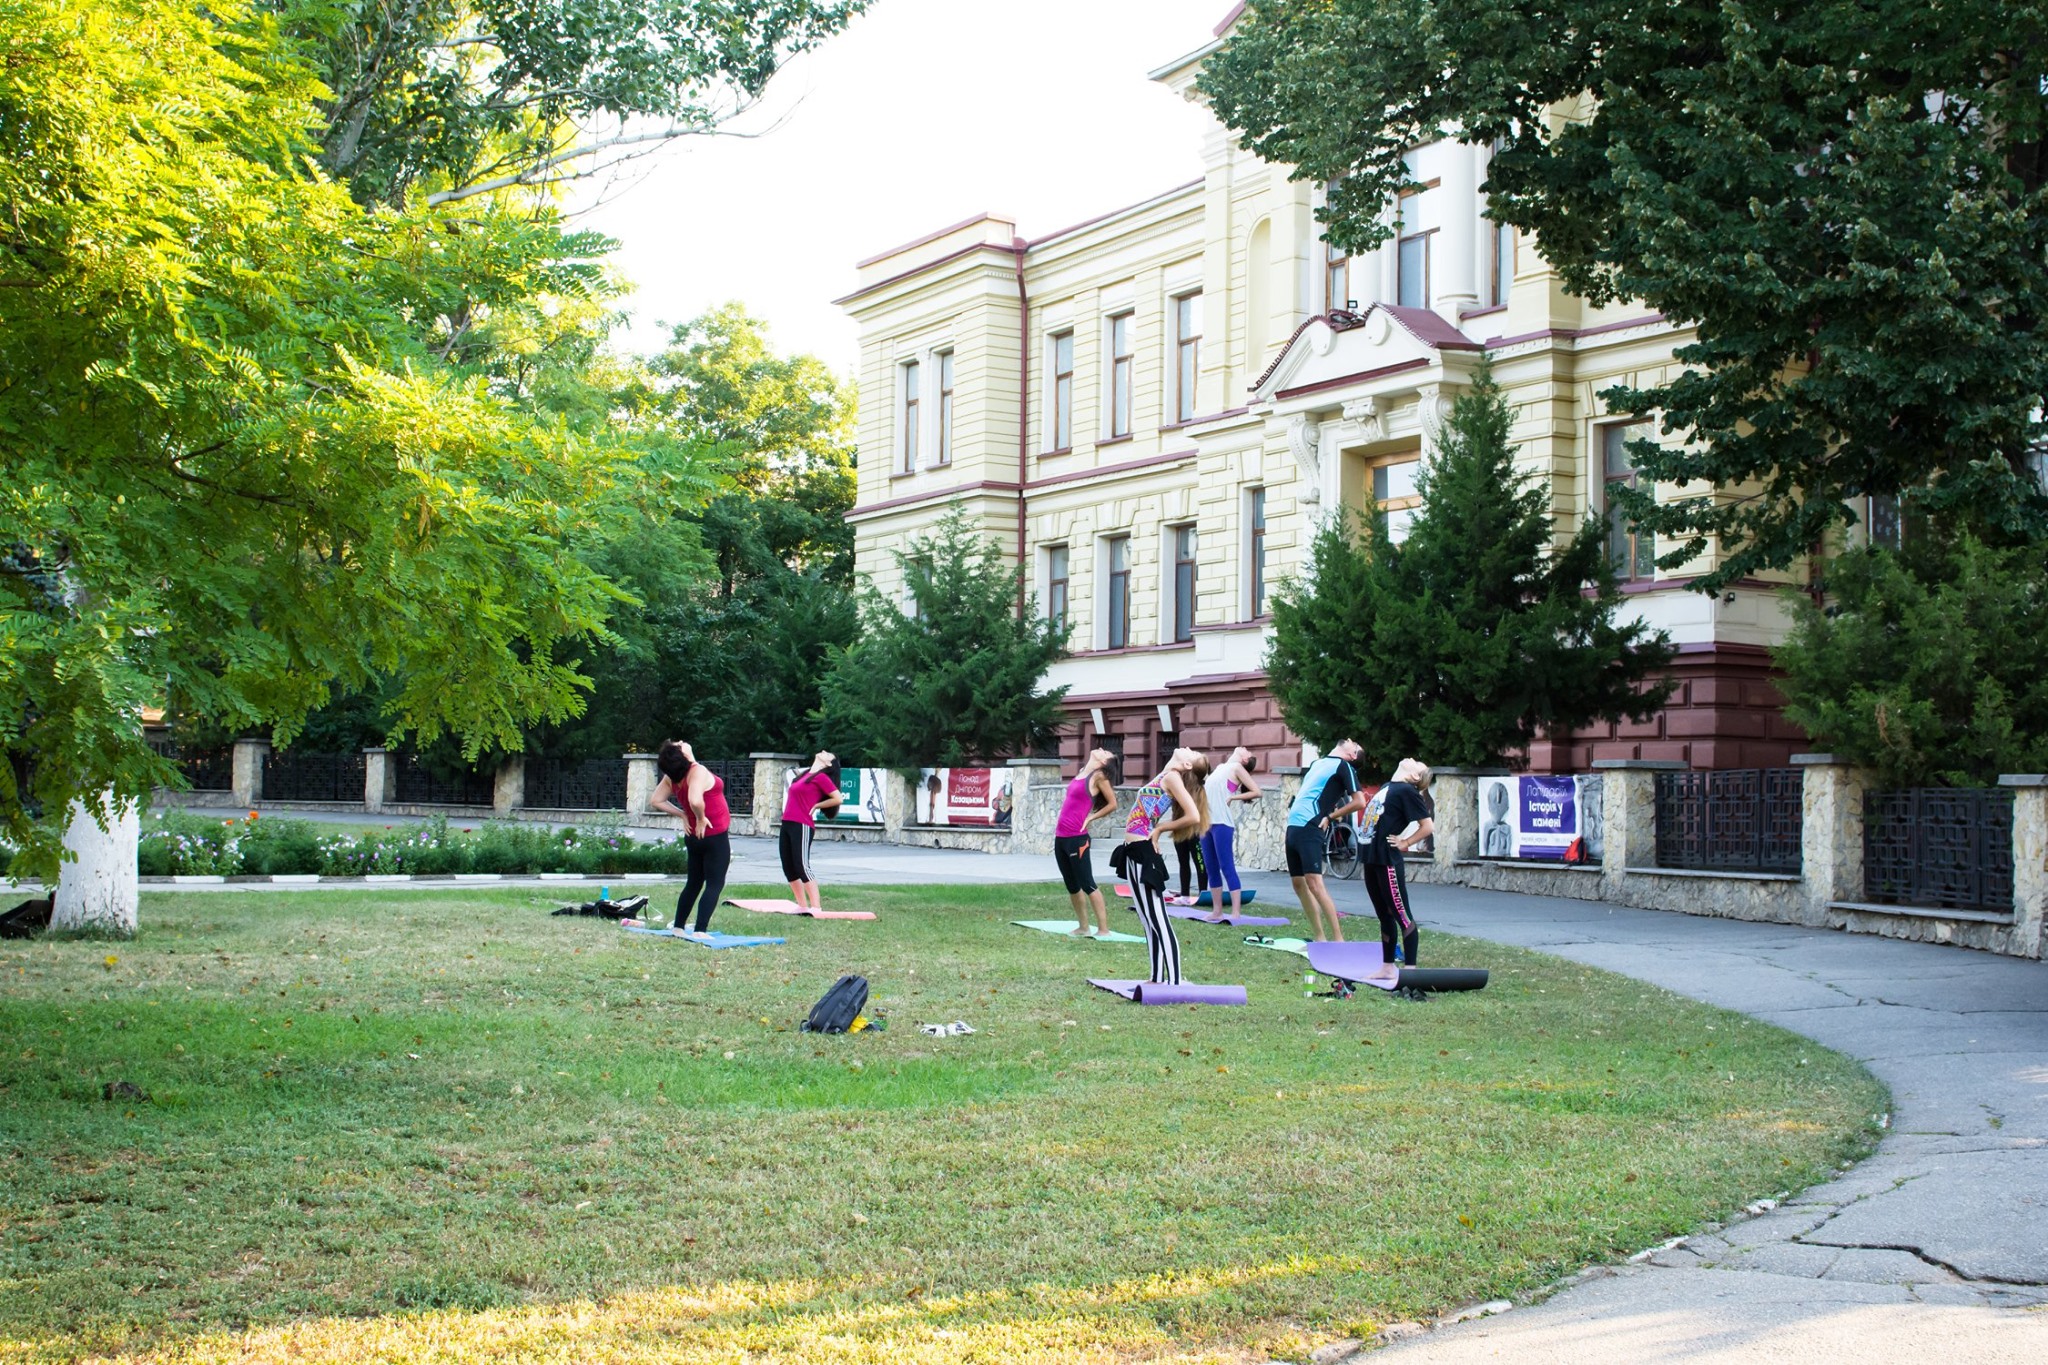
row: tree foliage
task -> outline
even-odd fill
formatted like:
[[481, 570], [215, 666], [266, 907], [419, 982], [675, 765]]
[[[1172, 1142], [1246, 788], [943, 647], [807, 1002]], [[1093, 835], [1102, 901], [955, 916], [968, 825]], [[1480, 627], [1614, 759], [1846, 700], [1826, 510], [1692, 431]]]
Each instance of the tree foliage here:
[[1774, 651], [1789, 717], [1806, 730], [1816, 746], [1871, 768], [1883, 786], [1988, 785], [2003, 773], [2048, 771], [2048, 672], [2041, 668], [2042, 642], [2048, 635], [2048, 545], [1992, 548], [1974, 536], [1916, 523], [1900, 551], [1865, 546], [1830, 561], [1825, 605], [1803, 596], [1792, 598], [1795, 625], [1788, 639]]
[[1615, 622], [1619, 597], [1602, 525], [1589, 519], [1569, 541], [1557, 545], [1547, 485], [1515, 467], [1511, 412], [1486, 368], [1453, 406], [1438, 449], [1419, 469], [1421, 504], [1404, 541], [1392, 542], [1381, 513], [1364, 532], [1348, 514], [1321, 527], [1311, 547], [1310, 578], [1286, 586], [1276, 598], [1267, 681], [1292, 729], [1324, 746], [1348, 735], [1360, 742], [1366, 767], [1386, 771], [1409, 755], [1442, 765], [1494, 766], [1525, 750], [1540, 729], [1561, 733], [1601, 720], [1646, 718], [1665, 702], [1671, 684], [1651, 682], [1673, 657], [1667, 638], [1639, 622]]
[[960, 764], [1022, 754], [1050, 739], [1059, 723], [1065, 687], [1039, 692], [1046, 669], [1065, 654], [1066, 628], [1049, 622], [1030, 605], [1018, 613], [1019, 569], [1006, 563], [996, 543], [977, 532], [965, 509], [956, 503], [933, 529], [897, 556], [913, 608], [908, 612], [869, 583], [860, 596], [861, 638], [834, 659], [824, 687], [823, 735], [826, 745], [870, 763], [904, 768]]
[[[1683, 442], [1633, 444], [1644, 486], [1625, 495], [1631, 513], [1670, 547], [1660, 562], [1675, 567], [1719, 546], [1706, 589], [1804, 555], [1862, 494], [1904, 495], [2003, 544], [2048, 535], [2039, 445], [2048, 372], [2048, 100], [2048, 6], [2004, 0], [1828, 0], [1771, 8], [1712, 0], [1585, 0], [1533, 6], [1523, 0], [1256, 0], [1200, 80], [1218, 115], [1262, 155], [1332, 187], [1325, 221], [1332, 240], [1359, 250], [1393, 231], [1384, 209], [1412, 176], [1404, 154], [1445, 134], [1496, 147], [1485, 188], [1494, 218], [1532, 233], [1568, 288], [1595, 303], [1638, 300], [1698, 334], [1678, 355], [1687, 371], [1661, 386], [1610, 390], [1612, 411], [1659, 412]], [[1698, 482], [1723, 492], [1656, 503], [1650, 485]]]

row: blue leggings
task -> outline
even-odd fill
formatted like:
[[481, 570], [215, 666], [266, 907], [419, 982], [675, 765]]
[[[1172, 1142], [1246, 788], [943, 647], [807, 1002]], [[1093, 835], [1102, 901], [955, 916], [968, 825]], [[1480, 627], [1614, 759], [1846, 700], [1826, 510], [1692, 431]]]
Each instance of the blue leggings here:
[[1208, 886], [1212, 888], [1226, 888], [1232, 891], [1241, 891], [1241, 883], [1234, 859], [1234, 827], [1217, 824], [1202, 836], [1202, 851]]

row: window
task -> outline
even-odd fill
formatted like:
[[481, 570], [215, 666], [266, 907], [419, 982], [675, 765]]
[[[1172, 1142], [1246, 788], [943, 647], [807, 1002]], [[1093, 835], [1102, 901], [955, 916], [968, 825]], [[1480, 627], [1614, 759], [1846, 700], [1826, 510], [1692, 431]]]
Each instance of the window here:
[[1128, 535], [1109, 538], [1107, 545], [1107, 648], [1124, 648], [1130, 644], [1130, 543]]
[[1617, 489], [1637, 487], [1637, 475], [1627, 449], [1628, 441], [1649, 437], [1650, 429], [1646, 423], [1618, 423], [1600, 427], [1604, 466], [1605, 503], [1610, 560], [1623, 579], [1647, 579], [1654, 575], [1654, 537], [1627, 520]]
[[1065, 451], [1072, 447], [1073, 351], [1073, 334], [1065, 331], [1050, 338], [1050, 353], [1052, 373], [1052, 421], [1050, 433], [1053, 451]]
[[954, 357], [951, 351], [939, 353], [936, 358], [938, 369], [938, 446], [936, 463], [941, 466], [951, 464], [953, 456], [954, 407]]
[[925, 599], [931, 588], [933, 562], [929, 557], [919, 556], [905, 561], [904, 606], [907, 613], [917, 620], [922, 621], [927, 619]]
[[1353, 307], [1349, 289], [1349, 257], [1346, 251], [1333, 242], [1325, 241], [1325, 288], [1326, 312]]
[[1109, 434], [1112, 439], [1130, 436], [1132, 432], [1131, 410], [1132, 406], [1133, 360], [1131, 345], [1132, 313], [1123, 313], [1111, 318], [1109, 324], [1109, 347], [1111, 359]]
[[1262, 487], [1249, 490], [1248, 524], [1249, 528], [1249, 614], [1253, 619], [1265, 615], [1266, 578], [1266, 522], [1265, 491]]
[[1373, 493], [1376, 504], [1385, 514], [1389, 543], [1399, 544], [1406, 539], [1420, 503], [1420, 496], [1417, 478], [1420, 468], [1419, 459], [1378, 465], [1373, 469]]
[[913, 361], [902, 365], [903, 401], [900, 428], [899, 468], [904, 473], [915, 472], [919, 442], [920, 363]]
[[1069, 607], [1069, 551], [1066, 545], [1055, 545], [1047, 548], [1047, 565], [1048, 573], [1046, 611], [1049, 622], [1056, 626], [1064, 626], [1068, 623]]
[[1196, 416], [1200, 344], [1202, 327], [1202, 296], [1198, 293], [1179, 297], [1174, 300], [1174, 340], [1175, 356], [1174, 421], [1178, 423], [1190, 421]]
[[1430, 307], [1430, 247], [1434, 229], [1399, 238], [1398, 261], [1397, 299], [1400, 306], [1422, 308]]
[[1514, 229], [1506, 224], [1488, 223], [1491, 240], [1490, 286], [1487, 302], [1490, 307], [1507, 304], [1515, 270], [1516, 237]]
[[1197, 533], [1195, 525], [1184, 525], [1172, 528], [1173, 562], [1173, 605], [1172, 638], [1177, 644], [1192, 641], [1196, 601], [1196, 557]]
[[1869, 495], [1867, 499], [1866, 537], [1870, 545], [1897, 551], [1901, 546], [1903, 537], [1899, 503], [1897, 497], [1886, 495]]

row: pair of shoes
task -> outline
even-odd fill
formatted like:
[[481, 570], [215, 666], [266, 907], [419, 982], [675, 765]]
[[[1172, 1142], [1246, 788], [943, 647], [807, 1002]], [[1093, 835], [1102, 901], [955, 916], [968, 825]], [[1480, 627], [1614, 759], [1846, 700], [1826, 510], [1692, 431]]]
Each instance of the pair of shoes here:
[[1429, 998], [1428, 992], [1412, 987], [1397, 987], [1390, 993], [1397, 997], [1415, 1003], [1426, 1003]]

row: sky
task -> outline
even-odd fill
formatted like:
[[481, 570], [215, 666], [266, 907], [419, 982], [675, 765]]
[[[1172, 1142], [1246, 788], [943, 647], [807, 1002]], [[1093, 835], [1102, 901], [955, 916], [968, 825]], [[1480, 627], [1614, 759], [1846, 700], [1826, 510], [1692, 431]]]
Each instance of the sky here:
[[852, 290], [857, 261], [987, 210], [1014, 219], [1025, 236], [1040, 235], [1199, 178], [1206, 116], [1145, 74], [1208, 42], [1228, 0], [880, 0], [837, 39], [786, 67], [742, 127], [767, 130], [761, 137], [691, 139], [636, 167], [637, 179], [592, 193], [577, 218], [623, 243], [612, 263], [636, 286], [625, 344], [640, 352], [658, 349], [672, 324], [734, 299], [767, 321], [777, 350], [815, 354], [844, 374], [853, 371], [856, 329], [831, 300]]

